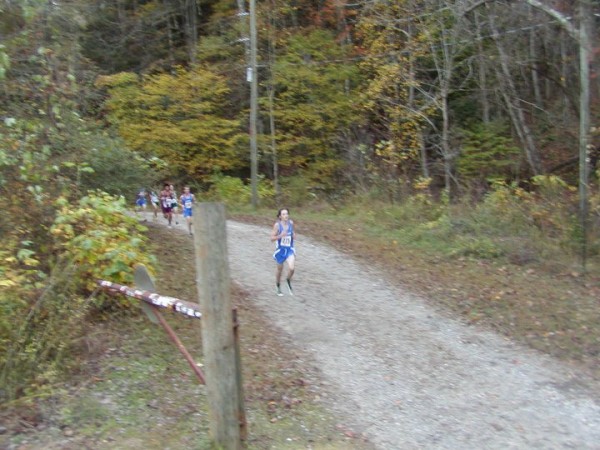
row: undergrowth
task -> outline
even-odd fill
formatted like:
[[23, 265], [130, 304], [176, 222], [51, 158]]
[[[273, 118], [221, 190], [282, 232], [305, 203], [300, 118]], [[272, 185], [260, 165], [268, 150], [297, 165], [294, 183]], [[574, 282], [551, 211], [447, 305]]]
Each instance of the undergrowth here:
[[2, 290], [0, 296], [0, 402], [25, 403], [37, 398], [53, 394], [54, 385], [70, 375], [79, 365], [77, 349], [84, 335], [87, 323], [107, 315], [109, 311], [124, 311], [132, 307], [130, 300], [116, 299], [103, 295], [96, 290], [96, 280], [101, 279], [126, 284], [132, 280], [132, 268], [137, 262], [152, 267], [154, 260], [146, 250], [146, 238], [139, 232], [143, 229], [136, 220], [126, 215], [125, 200], [99, 192], [91, 192], [74, 205], [65, 198], [58, 198], [56, 217], [49, 229], [40, 226], [40, 233], [45, 233], [45, 244], [37, 252], [31, 249], [28, 240], [12, 241], [1, 251], [0, 272]]

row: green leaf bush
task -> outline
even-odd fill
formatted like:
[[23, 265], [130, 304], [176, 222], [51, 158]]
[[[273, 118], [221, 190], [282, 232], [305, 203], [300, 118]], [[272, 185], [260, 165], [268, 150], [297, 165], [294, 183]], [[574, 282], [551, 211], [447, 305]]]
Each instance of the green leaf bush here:
[[[154, 258], [147, 252], [147, 238], [141, 233], [146, 229], [126, 213], [125, 200], [100, 191], [90, 192], [75, 204], [63, 196], [58, 199], [55, 219], [48, 231], [53, 240], [47, 253], [38, 255], [31, 247], [31, 242], [11, 238], [0, 251], [0, 373], [0, 402], [21, 399], [28, 400], [50, 393], [64, 374], [77, 368], [79, 349], [89, 321], [105, 317], [111, 312], [136, 311], [137, 300], [100, 294], [95, 280], [102, 279], [129, 285], [133, 282], [133, 269], [136, 264], [144, 264], [153, 272]], [[47, 273], [40, 269], [42, 256], [53, 259], [43, 266], [50, 268]]]
[[[220, 174], [214, 174], [211, 178], [211, 185], [207, 197], [216, 201], [221, 201], [229, 206], [236, 207], [243, 207], [250, 204], [252, 192], [250, 184], [245, 184], [242, 179]], [[275, 197], [274, 189], [271, 181], [260, 177], [258, 182], [257, 191], [260, 203], [264, 205], [271, 205]]]
[[[143, 234], [146, 228], [139, 224], [136, 218], [126, 215], [127, 206], [124, 198], [112, 196], [101, 191], [95, 191], [80, 199], [78, 207], [74, 209], [66, 198], [62, 197], [57, 201], [58, 209], [56, 219], [49, 232], [54, 236], [56, 248], [61, 249], [62, 257], [70, 260], [75, 266], [75, 274], [80, 280], [82, 289], [90, 293], [96, 288], [96, 280], [103, 279], [122, 284], [131, 284], [133, 280], [133, 269], [137, 263], [152, 268], [155, 262], [153, 256], [146, 252], [147, 239]], [[97, 297], [93, 304], [100, 309], [114, 309], [116, 301], [118, 308], [129, 308], [138, 301], [125, 298], [107, 300], [103, 297]]]

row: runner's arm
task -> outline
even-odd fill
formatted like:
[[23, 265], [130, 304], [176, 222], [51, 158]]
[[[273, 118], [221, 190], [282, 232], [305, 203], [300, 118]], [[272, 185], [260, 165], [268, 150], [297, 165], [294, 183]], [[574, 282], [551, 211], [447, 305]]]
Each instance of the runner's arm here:
[[278, 225], [279, 224], [275, 223], [272, 230], [271, 236], [271, 240], [272, 242], [277, 240], [281, 238], [282, 237], [278, 235]]

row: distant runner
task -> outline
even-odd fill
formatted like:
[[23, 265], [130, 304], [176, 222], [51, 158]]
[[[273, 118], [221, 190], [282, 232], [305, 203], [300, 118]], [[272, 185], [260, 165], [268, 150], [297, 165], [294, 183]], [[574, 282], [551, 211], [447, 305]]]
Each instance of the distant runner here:
[[153, 207], [154, 220], [155, 219], [156, 220], [158, 216], [158, 213], [160, 202], [159, 196], [153, 191], [151, 191], [150, 196], [151, 203]]
[[179, 211], [178, 210], [179, 205], [178, 204], [178, 199], [177, 194], [175, 188], [173, 184], [170, 184], [169, 187], [170, 187], [171, 195], [171, 207], [173, 215], [174, 216], [176, 225], [178, 225], [178, 217], [177, 215]]
[[283, 270], [284, 263], [287, 262], [288, 268], [286, 282], [289, 294], [294, 296], [291, 283], [294, 272], [295, 254], [294, 242], [295, 238], [295, 233], [293, 221], [289, 217], [289, 209], [283, 208], [278, 211], [277, 218], [279, 219], [275, 223], [271, 235], [271, 242], [276, 242], [276, 250], [273, 255], [277, 264], [276, 275], [276, 293], [279, 297], [283, 295], [280, 287], [280, 283]]
[[182, 208], [183, 217], [187, 222], [189, 234], [192, 235], [192, 209], [195, 202], [195, 195], [190, 193], [190, 189], [188, 186], [184, 186], [184, 191], [180, 198], [180, 201]]
[[147, 205], [147, 195], [148, 195], [145, 189], [141, 189], [138, 193], [136, 199], [136, 206], [138, 210], [145, 210]]
[[172, 224], [173, 215], [172, 204], [173, 199], [169, 183], [165, 183], [163, 189], [160, 193], [160, 198], [163, 215], [168, 222], [168, 227], [171, 228]]

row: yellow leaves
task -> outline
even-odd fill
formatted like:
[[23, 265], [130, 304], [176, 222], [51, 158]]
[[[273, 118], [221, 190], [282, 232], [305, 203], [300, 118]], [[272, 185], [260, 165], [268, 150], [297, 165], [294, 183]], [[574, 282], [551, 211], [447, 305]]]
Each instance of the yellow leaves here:
[[99, 278], [125, 284], [131, 280], [133, 267], [137, 262], [152, 267], [152, 258], [145, 251], [146, 238], [141, 234], [141, 229], [136, 220], [126, 216], [124, 198], [114, 197], [102, 192], [90, 192], [76, 204], [71, 204], [69, 208], [62, 208], [58, 213], [50, 231], [56, 239], [56, 244], [60, 250], [60, 257], [74, 264], [78, 283], [81, 287], [93, 290], [95, 286], [95, 280]]
[[415, 190], [420, 191], [424, 191], [428, 190], [431, 184], [432, 180], [432, 178], [428, 177], [419, 177], [413, 182], [413, 186]]
[[31, 267], [35, 267], [39, 265], [39, 261], [33, 258], [26, 258], [21, 262], [27, 266]]
[[231, 142], [232, 136], [239, 132], [239, 122], [227, 118], [229, 114], [226, 98], [229, 88], [224, 78], [200, 67], [189, 70], [179, 66], [174, 73], [158, 73], [138, 80], [125, 73], [101, 81], [110, 86], [110, 98], [107, 104], [110, 111], [109, 119], [119, 126], [119, 133], [129, 147], [145, 155], [160, 157], [173, 169], [194, 177], [211, 172], [213, 167], [232, 167], [244, 165], [244, 160]]
[[139, 79], [138, 75], [134, 73], [130, 72], [123, 72], [112, 75], [104, 76], [100, 76], [96, 79], [95, 86], [98, 87], [115, 88], [138, 83]]
[[72, 224], [56, 224], [50, 228], [50, 233], [61, 241], [67, 241], [72, 238], [73, 238], [74, 234], [74, 230]]
[[539, 175], [532, 178], [534, 185], [538, 187], [541, 195], [549, 198], [558, 197], [567, 194], [576, 192], [578, 188], [570, 185], [560, 177], [553, 175]]
[[415, 146], [416, 139], [409, 139], [409, 135], [404, 135], [403, 139], [383, 140], [378, 142], [375, 146], [375, 155], [382, 159], [382, 161], [394, 167], [399, 166], [406, 162], [414, 159], [418, 154], [418, 146]]
[[36, 268], [40, 263], [34, 256], [34, 252], [27, 248], [31, 243], [30, 241], [6, 241], [3, 251], [0, 251], [0, 287], [11, 289], [11, 296], [17, 298], [21, 298], [21, 293], [34, 288], [36, 283], [42, 275]]
[[383, 140], [378, 142], [375, 146], [375, 153], [377, 156], [389, 158], [395, 153], [395, 147], [393, 143], [393, 142]]
[[57, 207], [66, 207], [70, 204], [69, 203], [68, 199], [62, 196], [58, 198], [55, 203]]

